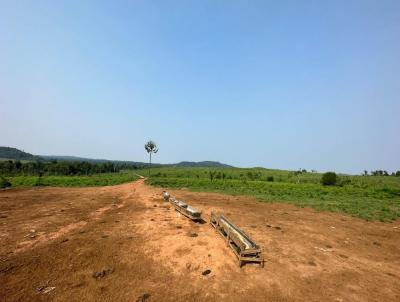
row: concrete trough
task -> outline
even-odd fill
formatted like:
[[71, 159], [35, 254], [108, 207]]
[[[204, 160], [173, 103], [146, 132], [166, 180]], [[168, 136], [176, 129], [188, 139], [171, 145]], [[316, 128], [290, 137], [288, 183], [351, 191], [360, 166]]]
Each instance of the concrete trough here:
[[238, 258], [240, 267], [244, 264], [249, 262], [253, 262], [258, 263], [263, 267], [264, 263], [264, 259], [262, 255], [262, 250], [246, 233], [231, 222], [227, 218], [222, 215], [211, 212], [210, 223], [226, 241], [228, 246], [232, 249], [234, 253]]
[[194, 221], [200, 221], [202, 220], [201, 216], [202, 212], [199, 210], [193, 207], [182, 201], [178, 200], [171, 196], [168, 192], [164, 191], [163, 191], [162, 195], [165, 201], [167, 201], [171, 202], [175, 209], [182, 214]]
[[197, 221], [202, 220], [201, 216], [202, 212], [199, 210], [189, 205], [182, 201], [178, 200], [175, 200], [172, 202], [176, 210], [184, 215], [194, 221]]
[[165, 201], [169, 201], [170, 197], [171, 198], [170, 194], [166, 191], [163, 191], [162, 194], [162, 196]]

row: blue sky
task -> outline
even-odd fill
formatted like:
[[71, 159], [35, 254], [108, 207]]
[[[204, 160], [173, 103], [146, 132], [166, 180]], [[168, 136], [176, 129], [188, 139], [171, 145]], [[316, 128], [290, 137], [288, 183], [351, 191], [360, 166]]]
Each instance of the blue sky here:
[[143, 146], [147, 139], [154, 139], [161, 148], [154, 161], [166, 163], [188, 160], [215, 160], [238, 166], [262, 166], [271, 168], [331, 170], [352, 173], [375, 169], [400, 170], [400, 1], [6, 1], [0, 0], [0, 145], [16, 147], [35, 154], [72, 155], [99, 158], [146, 161], [147, 157]]

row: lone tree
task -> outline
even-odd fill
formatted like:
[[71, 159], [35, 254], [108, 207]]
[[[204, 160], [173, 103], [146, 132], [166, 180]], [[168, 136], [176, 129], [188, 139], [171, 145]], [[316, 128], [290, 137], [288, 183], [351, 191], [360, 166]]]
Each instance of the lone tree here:
[[154, 154], [158, 152], [158, 148], [155, 142], [154, 142], [150, 140], [150, 141], [147, 142], [144, 147], [145, 147], [145, 149], [149, 155], [149, 177], [150, 175], [151, 161], [152, 153], [154, 153]]

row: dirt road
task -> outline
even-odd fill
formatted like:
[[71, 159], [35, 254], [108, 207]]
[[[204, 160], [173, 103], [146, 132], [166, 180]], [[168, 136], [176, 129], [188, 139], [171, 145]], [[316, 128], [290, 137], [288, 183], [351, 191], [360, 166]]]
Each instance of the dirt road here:
[[[400, 301], [400, 222], [390, 223], [368, 222], [342, 215], [299, 208], [290, 205], [261, 203], [251, 198], [208, 193], [195, 193], [182, 190], [172, 191], [171, 194], [203, 210], [207, 223], [211, 210], [222, 211], [264, 248], [265, 268], [250, 264], [239, 269], [237, 260], [222, 239], [208, 223], [196, 224], [174, 211], [171, 205], [161, 199], [161, 189], [145, 186], [143, 179], [133, 183], [109, 187], [72, 189], [58, 188], [13, 189], [0, 192], [0, 301], [381, 301]], [[210, 274], [203, 276], [204, 270], [211, 270]]]

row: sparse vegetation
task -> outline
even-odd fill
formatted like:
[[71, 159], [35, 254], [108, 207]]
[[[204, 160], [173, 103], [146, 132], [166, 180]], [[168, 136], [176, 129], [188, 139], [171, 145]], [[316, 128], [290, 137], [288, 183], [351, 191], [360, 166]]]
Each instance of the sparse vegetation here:
[[[340, 175], [335, 186], [330, 185], [326, 186], [321, 184], [322, 174], [316, 173], [295, 172], [280, 170], [274, 170], [258, 168], [252, 169], [229, 168], [223, 169], [193, 168], [156, 168], [152, 177], [146, 181], [153, 185], [170, 188], [187, 188], [194, 191], [218, 192], [236, 195], [247, 195], [254, 196], [265, 202], [282, 202], [295, 204], [301, 207], [310, 206], [318, 210], [325, 210], [344, 213], [369, 220], [391, 221], [400, 218], [400, 177], [388, 176], [356, 176]], [[223, 178], [217, 178], [218, 173], [226, 176]], [[139, 174], [145, 172], [138, 170]], [[274, 182], [270, 181], [273, 176]]]

